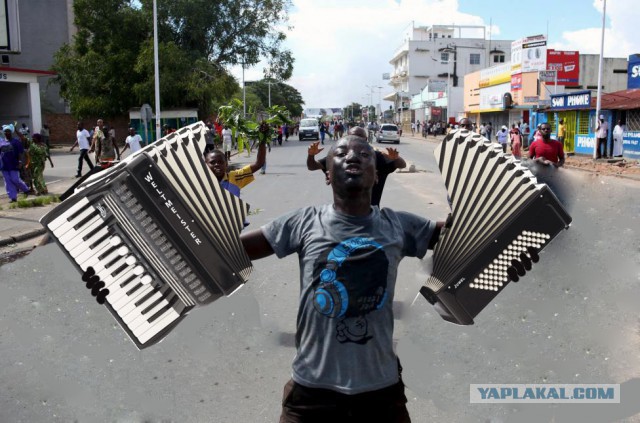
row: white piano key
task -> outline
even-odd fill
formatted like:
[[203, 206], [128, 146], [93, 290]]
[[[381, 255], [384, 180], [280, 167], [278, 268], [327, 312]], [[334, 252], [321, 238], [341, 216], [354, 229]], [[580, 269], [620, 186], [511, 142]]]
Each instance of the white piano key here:
[[107, 250], [112, 246], [106, 243], [92, 250], [88, 249], [84, 252], [79, 255], [76, 259], [76, 261], [80, 267], [84, 270], [88, 268], [91, 262], [97, 260], [97, 257]]
[[80, 230], [75, 232], [69, 231], [69, 234], [72, 236], [66, 241], [62, 241], [62, 238], [59, 238], [67, 250], [70, 251], [80, 244], [84, 244], [86, 242], [82, 239], [88, 234], [104, 223], [104, 220], [99, 216], [95, 216], [89, 223]]
[[170, 292], [167, 296], [160, 301], [151, 309], [146, 313], [142, 314], [143, 308], [140, 310], [140, 314], [138, 318], [132, 321], [128, 325], [129, 329], [133, 331], [137, 331], [140, 326], [144, 324], [149, 324], [148, 319], [153, 316], [162, 309], [168, 305], [171, 300], [175, 297], [175, 293]]
[[148, 285], [144, 285], [138, 289], [130, 295], [124, 295], [114, 304], [114, 308], [123, 320], [125, 316], [136, 309], [135, 303], [139, 301], [143, 298], [148, 294], [153, 293], [158, 291], [155, 287]]
[[123, 288], [114, 294], [114, 297], [111, 302], [113, 308], [117, 311], [121, 309], [132, 301], [136, 301], [136, 299], [154, 289], [154, 288], [149, 285], [142, 285], [131, 294], [127, 294], [130, 290], [139, 284], [139, 281], [135, 281], [130, 284], [126, 286], [128, 287]]
[[59, 238], [66, 234], [69, 230], [73, 230], [76, 225], [86, 217], [90, 214], [96, 211], [93, 207], [89, 206], [77, 216], [72, 220], [62, 224], [57, 229], [53, 231], [54, 235]]
[[[134, 275], [131, 267], [129, 267], [121, 272], [121, 273], [115, 276], [110, 275], [103, 279], [105, 283], [105, 287], [110, 289], [110, 291], [115, 293], [118, 289], [122, 289], [118, 285], [126, 280], [130, 277]], [[112, 287], [115, 283], [116, 287]]]
[[[145, 314], [144, 316], [141, 311], [145, 309], [156, 301], [162, 298], [162, 294], [158, 289], [143, 303], [136, 305], [139, 300], [133, 301], [120, 309], [119, 314], [130, 329], [138, 326], [133, 324], [134, 321], [145, 318]], [[165, 300], [165, 305], [167, 304]]]
[[89, 198], [83, 198], [79, 200], [61, 215], [59, 216], [51, 222], [47, 226], [49, 230], [54, 231], [61, 225], [68, 222], [67, 217], [71, 215], [89, 203]]
[[[91, 250], [90, 247], [94, 242], [98, 240], [104, 236], [109, 234], [109, 227], [105, 226], [84, 242], [76, 247], [69, 251], [70, 255], [77, 261], [77, 259], [82, 253], [86, 251]], [[96, 246], [93, 249], [94, 251], [101, 246]]]
[[138, 327], [134, 333], [139, 342], [143, 344], [149, 340], [180, 317], [180, 315], [174, 308], [169, 308], [165, 314], [151, 324], [147, 323], [142, 325]]

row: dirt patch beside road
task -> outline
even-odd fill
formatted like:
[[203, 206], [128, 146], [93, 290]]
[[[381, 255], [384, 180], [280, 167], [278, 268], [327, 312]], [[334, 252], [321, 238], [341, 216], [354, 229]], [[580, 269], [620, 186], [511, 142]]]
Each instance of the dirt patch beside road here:
[[640, 179], [640, 163], [634, 160], [628, 160], [620, 158], [610, 159], [601, 159], [595, 160], [589, 157], [583, 156], [574, 156], [576, 155], [567, 157], [565, 164], [567, 167], [571, 167], [594, 172], [605, 175], [613, 176], [620, 175], [627, 176]]

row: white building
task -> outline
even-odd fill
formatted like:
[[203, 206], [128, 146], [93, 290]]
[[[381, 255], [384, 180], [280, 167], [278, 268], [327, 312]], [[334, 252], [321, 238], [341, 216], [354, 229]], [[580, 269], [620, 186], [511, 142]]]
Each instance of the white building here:
[[[409, 129], [411, 121], [442, 120], [447, 120], [447, 117], [456, 118], [464, 112], [462, 83], [464, 75], [497, 64], [510, 62], [512, 40], [495, 40], [487, 39], [486, 28], [482, 26], [437, 25], [425, 27], [415, 27], [412, 23], [403, 34], [403, 42], [389, 62], [393, 68], [390, 77], [391, 92], [384, 96], [384, 100], [394, 102], [395, 120], [401, 121], [404, 129]], [[428, 85], [432, 88], [439, 87], [442, 91], [434, 92], [427, 90]]]

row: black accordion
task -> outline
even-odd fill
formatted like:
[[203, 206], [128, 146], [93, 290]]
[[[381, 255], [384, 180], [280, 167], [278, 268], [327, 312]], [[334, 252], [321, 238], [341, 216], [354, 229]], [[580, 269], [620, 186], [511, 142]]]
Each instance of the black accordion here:
[[[239, 236], [248, 213], [248, 205], [222, 188], [203, 160], [205, 124], [200, 122], [181, 129], [131, 155], [113, 167], [94, 174], [79, 184], [71, 196], [42, 218], [41, 222], [82, 274], [93, 295], [108, 309], [140, 350], [161, 340], [180, 322], [191, 309], [210, 303], [224, 295], [229, 295], [246, 281], [252, 269], [251, 263], [242, 246]], [[93, 269], [92, 278], [87, 277], [89, 267]]]
[[570, 225], [572, 219], [546, 184], [539, 184], [531, 171], [510, 155], [504, 154], [501, 146], [467, 130], [458, 130], [448, 134], [435, 151], [436, 160], [443, 177], [452, 208], [452, 225], [444, 229], [433, 253], [433, 272], [419, 292], [436, 308], [443, 319], [461, 325], [473, 324], [473, 319], [485, 307], [512, 281], [518, 281], [539, 259], [539, 252], [564, 229]]

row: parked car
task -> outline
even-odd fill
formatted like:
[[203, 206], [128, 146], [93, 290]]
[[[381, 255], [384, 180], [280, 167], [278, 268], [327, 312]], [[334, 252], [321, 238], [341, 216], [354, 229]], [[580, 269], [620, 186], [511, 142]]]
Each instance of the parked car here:
[[298, 131], [299, 140], [301, 141], [305, 139], [320, 140], [319, 129], [319, 124], [317, 119], [313, 118], [307, 118], [305, 119], [301, 119], [299, 127], [299, 133]]
[[398, 126], [394, 124], [383, 124], [378, 132], [377, 141], [379, 143], [387, 141], [392, 142], [399, 145], [400, 140], [400, 136]]

